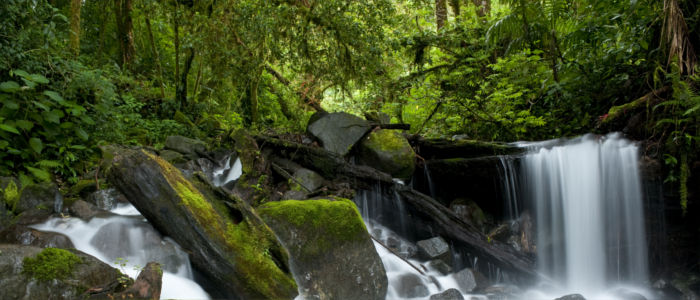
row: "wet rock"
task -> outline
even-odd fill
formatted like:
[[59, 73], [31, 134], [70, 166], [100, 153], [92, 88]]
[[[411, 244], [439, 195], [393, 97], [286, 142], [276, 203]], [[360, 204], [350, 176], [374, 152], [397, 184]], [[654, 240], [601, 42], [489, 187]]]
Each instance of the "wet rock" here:
[[163, 271], [158, 263], [153, 262], [149, 262], [139, 274], [133, 285], [123, 292], [112, 295], [114, 299], [150, 299], [155, 300], [160, 299], [162, 284], [162, 279]]
[[165, 149], [170, 150], [176, 151], [186, 156], [190, 159], [195, 159], [199, 157], [199, 153], [204, 153], [206, 150], [206, 144], [202, 141], [181, 136], [170, 136], [166, 138], [165, 145]]
[[78, 200], [73, 203], [69, 209], [69, 211], [72, 215], [77, 217], [83, 220], [88, 221], [97, 215], [107, 213], [107, 212], [100, 209], [96, 206], [85, 201], [81, 200]]
[[51, 213], [61, 211], [63, 198], [55, 184], [48, 182], [41, 183], [30, 185], [23, 188], [16, 208], [15, 213], [19, 214], [36, 207], [50, 210]]
[[391, 236], [387, 238], [386, 243], [388, 247], [394, 250], [400, 249], [401, 243], [400, 239], [397, 238], [393, 236]]
[[449, 246], [446, 242], [442, 237], [435, 237], [430, 239], [417, 242], [418, 253], [420, 257], [426, 260], [442, 259], [445, 262], [451, 262], [452, 257]]
[[112, 188], [105, 189], [99, 190], [91, 194], [87, 197], [86, 202], [96, 205], [99, 208], [105, 210], [110, 210], [116, 208], [118, 203], [127, 203], [128, 201], [125, 196], [115, 189]]
[[520, 236], [520, 245], [523, 251], [527, 253], [536, 254], [536, 242], [533, 221], [529, 211], [524, 211], [521, 215], [519, 222]]
[[[120, 286], [118, 280], [120, 275], [119, 271], [100, 261], [95, 258], [77, 250], [62, 250], [51, 248], [44, 249], [31, 246], [9, 245], [0, 245], [0, 279], [0, 299], [82, 299], [85, 295], [85, 291], [95, 290], [99, 289], [109, 293], [117, 292]], [[50, 261], [52, 268], [45, 268], [40, 273], [41, 267], [32, 269], [31, 265], [39, 266]], [[34, 264], [26, 262], [27, 257], [34, 261]]]
[[452, 272], [452, 267], [444, 262], [444, 261], [440, 259], [436, 259], [429, 262], [428, 265], [429, 268], [436, 270], [442, 274], [442, 275], [446, 275]]
[[487, 235], [490, 239], [498, 240], [503, 242], [507, 241], [507, 240], [510, 235], [510, 226], [507, 224], [500, 224], [500, 225], [490, 231]]
[[324, 149], [344, 157], [350, 150], [370, 129], [369, 123], [362, 119], [353, 115], [343, 112], [326, 114], [319, 117], [315, 120], [311, 119], [307, 127], [307, 131], [319, 140]]
[[324, 178], [317, 173], [313, 171], [304, 168], [300, 168], [294, 172], [293, 176], [294, 180], [290, 180], [289, 183], [292, 190], [296, 190], [304, 192], [312, 192], [321, 187], [324, 182]]
[[647, 300], [647, 298], [640, 294], [623, 288], [622, 288], [615, 290], [613, 293], [617, 299], [622, 300]]
[[424, 283], [420, 276], [411, 273], [407, 273], [399, 276], [396, 280], [397, 280], [396, 289], [399, 296], [405, 298], [410, 298], [425, 297], [429, 295], [429, 292], [427, 287]]
[[429, 300], [464, 300], [464, 298], [461, 293], [457, 289], [451, 288], [441, 293], [432, 295], [430, 296]]
[[570, 294], [562, 297], [554, 299], [556, 300], [587, 300], [582, 295], [578, 294]]
[[212, 183], [214, 179], [213, 174], [215, 168], [215, 164], [210, 160], [206, 158], [199, 158], [197, 159], [191, 160], [182, 165], [181, 168], [185, 174], [192, 174], [195, 172], [200, 172], [206, 175], [208, 180]]
[[405, 242], [400, 246], [399, 253], [401, 257], [406, 259], [411, 258], [416, 258], [418, 255], [418, 247], [415, 245]]
[[164, 159], [169, 162], [173, 164], [178, 164], [185, 163], [187, 160], [184, 155], [179, 152], [171, 150], [166, 150], [159, 151], [159, 155]]
[[21, 213], [14, 219], [14, 223], [18, 225], [31, 225], [45, 222], [54, 215], [53, 210], [47, 207], [46, 204], [42, 204]]
[[465, 221], [472, 224], [478, 228], [483, 230], [484, 227], [487, 220], [483, 210], [479, 207], [477, 203], [471, 200], [465, 199], [455, 199], [450, 205], [450, 209], [453, 211]]
[[24, 245], [33, 246], [43, 248], [51, 247], [54, 248], [64, 248], [62, 249], [74, 248], [73, 244], [69, 238], [63, 234], [51, 232], [43, 232], [20, 225], [14, 225], [1, 232], [0, 233], [0, 243]]
[[152, 225], [164, 234], [171, 237], [188, 253], [194, 266], [208, 280], [217, 286], [222, 298], [258, 299], [262, 298], [285, 299], [295, 298], [298, 287], [289, 272], [287, 251], [280, 245], [274, 234], [246, 202], [235, 196], [221, 193], [197, 176], [188, 179], [175, 167], [163, 159], [144, 150], [118, 148], [113, 151], [112, 165], [108, 174], [109, 182], [122, 192]]
[[404, 136], [400, 132], [393, 130], [380, 130], [370, 133], [359, 145], [359, 149], [358, 160], [360, 164], [366, 165], [387, 173], [396, 178], [406, 179], [411, 177], [415, 168], [415, 154], [412, 148]]
[[295, 190], [289, 190], [284, 193], [282, 197], [282, 200], [302, 200], [307, 199], [307, 193], [301, 191]]
[[491, 300], [504, 300], [518, 298], [522, 293], [521, 289], [516, 286], [512, 285], [500, 284], [496, 284], [498, 285], [493, 285], [486, 288], [480, 292], [484, 294]]
[[352, 201], [345, 199], [317, 200], [269, 202], [258, 207], [258, 212], [290, 252], [291, 267], [305, 299], [385, 299], [388, 283], [383, 264], [368, 233], [357, 209]]
[[457, 282], [460, 290], [464, 293], [469, 293], [475, 291], [482, 290], [488, 286], [488, 279], [483, 275], [477, 271], [469, 268], [466, 268], [452, 275], [453, 279]]
[[681, 291], [664, 279], [659, 279], [652, 285], [655, 290], [660, 294], [659, 298], [666, 299], [679, 299], [684, 295]]
[[84, 197], [97, 190], [97, 183], [95, 179], [82, 179], [72, 186], [70, 188], [68, 192], [69, 195], [77, 197]]

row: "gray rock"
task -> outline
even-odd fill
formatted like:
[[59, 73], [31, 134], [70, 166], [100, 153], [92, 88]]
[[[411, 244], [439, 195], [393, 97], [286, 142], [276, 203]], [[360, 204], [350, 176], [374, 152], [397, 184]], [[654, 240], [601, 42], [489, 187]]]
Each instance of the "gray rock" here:
[[464, 298], [461, 293], [457, 289], [451, 288], [441, 293], [432, 295], [430, 296], [429, 300], [464, 300]]
[[554, 299], [556, 300], [586, 300], [582, 295], [578, 294], [570, 294], [562, 297]]
[[307, 199], [307, 193], [301, 191], [295, 190], [288, 190], [283, 194], [282, 199], [283, 200], [303, 200]]
[[401, 240], [393, 236], [391, 236], [387, 238], [386, 243], [389, 248], [394, 249], [399, 249], [401, 245]]
[[115, 189], [113, 188], [110, 188], [99, 190], [91, 194], [87, 197], [86, 202], [96, 205], [99, 208], [105, 210], [110, 210], [116, 208], [118, 203], [127, 203], [128, 201], [125, 196]]
[[452, 256], [450, 251], [450, 247], [442, 237], [435, 237], [430, 239], [417, 242], [418, 253], [420, 257], [426, 260], [442, 259], [445, 263], [446, 262], [452, 263]]
[[19, 214], [36, 207], [44, 208], [52, 212], [60, 212], [62, 208], [62, 202], [63, 198], [55, 184], [48, 182], [41, 183], [30, 185], [23, 188], [19, 201], [15, 210], [15, 213]]
[[106, 211], [100, 209], [95, 205], [82, 200], [76, 200], [73, 204], [69, 209], [69, 211], [72, 215], [84, 220], [88, 221], [97, 215], [107, 213]]
[[13, 225], [0, 233], [0, 243], [26, 245], [44, 248], [50, 247], [55, 248], [64, 248], [62, 249], [74, 248], [73, 244], [69, 238], [63, 234], [51, 232], [44, 232], [32, 229], [28, 227], [20, 225]]
[[123, 292], [112, 295], [111, 299], [160, 299], [160, 297], [162, 286], [162, 278], [163, 272], [159, 263], [149, 262], [139, 274], [133, 285]]
[[477, 271], [469, 268], [466, 268], [452, 275], [452, 276], [457, 283], [461, 292], [465, 293], [469, 293], [475, 291], [482, 290], [488, 286], [488, 279], [481, 274]]
[[199, 153], [202, 153], [206, 151], [206, 144], [202, 141], [181, 136], [170, 136], [166, 138], [165, 145], [165, 149], [170, 150], [176, 151], [192, 159], [199, 157]]
[[378, 130], [370, 133], [362, 141], [359, 145], [358, 163], [369, 166], [389, 174], [396, 178], [405, 179], [412, 177], [415, 167], [415, 153], [406, 139], [400, 132], [393, 130]]
[[187, 160], [184, 155], [179, 152], [171, 150], [161, 150], [159, 153], [160, 156], [167, 161], [174, 164], [187, 162]]
[[400, 297], [409, 298], [425, 297], [430, 294], [427, 287], [419, 276], [411, 273], [407, 273], [399, 276], [396, 280], [397, 280], [396, 288], [397, 292]]
[[107, 293], [115, 293], [120, 286], [119, 279], [120, 275], [119, 271], [100, 261], [95, 258], [77, 250], [66, 250], [77, 256], [82, 262], [77, 264], [62, 278], [47, 280], [40, 279], [25, 271], [23, 262], [26, 257], [35, 257], [45, 249], [31, 246], [9, 245], [0, 245], [0, 279], [0, 299], [83, 299], [86, 295], [86, 291], [92, 291], [99, 289]]
[[289, 251], [291, 267], [304, 299], [385, 299], [388, 285], [385, 269], [353, 201], [345, 199], [318, 200], [268, 202], [258, 207], [257, 211]]
[[442, 275], [446, 275], [452, 272], [452, 267], [444, 262], [444, 261], [440, 259], [435, 259], [437, 260], [432, 260], [428, 263], [428, 267], [432, 269], [436, 270], [442, 274]]
[[623, 288], [622, 288], [615, 290], [613, 293], [618, 299], [623, 300], [647, 300], [647, 298], [640, 294]]
[[319, 188], [323, 185], [325, 179], [315, 172], [305, 168], [301, 168], [296, 170], [292, 177], [295, 179], [290, 181], [290, 186], [292, 190], [297, 190], [305, 192], [312, 192]]
[[481, 293], [486, 294], [490, 300], [505, 300], [517, 298], [519, 297], [517, 296], [522, 294], [522, 290], [516, 286], [512, 285], [501, 284], [497, 284], [488, 287], [482, 290]]
[[326, 150], [337, 154], [344, 157], [350, 150], [370, 129], [369, 122], [348, 113], [340, 112], [338, 113], [332, 113], [321, 116], [316, 120], [310, 120], [307, 129], [309, 133], [318, 139]]
[[213, 177], [213, 173], [216, 166], [212, 161], [206, 158], [197, 158], [199, 159], [194, 159], [187, 162], [183, 165], [181, 167], [184, 173], [188, 174], [192, 174], [195, 172], [200, 172], [204, 174], [211, 183], [214, 179]]
[[48, 208], [46, 205], [39, 205], [35, 207], [21, 213], [14, 219], [14, 223], [18, 225], [31, 225], [45, 222], [54, 215], [53, 210]]

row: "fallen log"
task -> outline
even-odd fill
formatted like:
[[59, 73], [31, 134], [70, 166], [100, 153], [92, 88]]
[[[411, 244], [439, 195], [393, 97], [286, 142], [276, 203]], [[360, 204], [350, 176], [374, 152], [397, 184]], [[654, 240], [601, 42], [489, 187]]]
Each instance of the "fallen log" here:
[[417, 154], [426, 159], [466, 158], [480, 157], [494, 155], [506, 155], [523, 153], [524, 149], [516, 146], [502, 143], [460, 139], [455, 140], [447, 139], [425, 139], [416, 135], [407, 137]]
[[526, 280], [536, 278], [533, 258], [526, 254], [519, 252], [507, 244], [497, 241], [490, 240], [474, 226], [462, 220], [452, 211], [435, 200], [404, 185], [394, 182], [391, 176], [370, 167], [353, 165], [336, 155], [322, 149], [263, 136], [256, 136], [259, 145], [263, 148], [272, 148], [274, 154], [294, 161], [310, 169], [315, 170], [327, 179], [344, 181], [349, 183], [353, 188], [358, 189], [370, 190], [378, 184], [391, 189], [400, 195], [402, 200], [409, 204], [427, 220], [439, 228], [436, 233], [466, 246], [470, 251], [504, 270], [511, 272]]

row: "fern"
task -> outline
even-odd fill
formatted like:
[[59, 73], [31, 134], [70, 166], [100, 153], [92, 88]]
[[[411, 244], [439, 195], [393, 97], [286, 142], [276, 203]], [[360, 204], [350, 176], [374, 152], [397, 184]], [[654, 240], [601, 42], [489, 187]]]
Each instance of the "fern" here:
[[37, 163], [40, 167], [45, 169], [48, 168], [58, 168], [63, 166], [61, 162], [53, 160], [42, 160]]

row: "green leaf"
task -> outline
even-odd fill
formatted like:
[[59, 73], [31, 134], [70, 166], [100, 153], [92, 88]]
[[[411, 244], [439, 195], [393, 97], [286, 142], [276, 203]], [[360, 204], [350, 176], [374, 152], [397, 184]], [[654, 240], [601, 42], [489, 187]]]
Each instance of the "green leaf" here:
[[19, 103], [18, 105], [15, 101], [8, 99], [7, 99], [3, 101], [4, 105], [4, 107], [11, 110], [15, 110], [19, 109]]
[[80, 118], [82, 122], [88, 125], [94, 125], [95, 123], [95, 121], [93, 119], [86, 115], [84, 115], [80, 117]]
[[43, 92], [43, 94], [47, 96], [56, 102], [63, 105], [65, 102], [64, 98], [57, 92], [48, 90]]
[[24, 130], [28, 131], [32, 129], [34, 125], [34, 123], [30, 121], [24, 120], [17, 120], [15, 124], [18, 127]]
[[4, 149], [8, 147], [6, 146], [9, 146], [10, 143], [9, 142], [4, 140], [0, 140], [0, 149]]
[[85, 141], [88, 140], [89, 136], [87, 132], [86, 132], [81, 128], [77, 128], [76, 127], [75, 132], [78, 136], [80, 138]]
[[62, 166], [61, 162], [60, 161], [50, 160], [42, 160], [38, 162], [38, 165], [43, 168], [58, 168]]
[[23, 70], [19, 69], [12, 71], [14, 75], [16, 75], [25, 78], [29, 78], [30, 76], [31, 75], [27, 72]]
[[28, 79], [34, 82], [42, 84], [48, 84], [49, 82], [49, 80], [45, 77], [43, 75], [37, 74], [31, 74]]
[[61, 123], [60, 122], [60, 118], [64, 116], [64, 114], [62, 111], [54, 109], [54, 110], [49, 111], [45, 112], [42, 112], [42, 115], [46, 121], [57, 124]]
[[0, 91], [8, 93], [14, 93], [20, 90], [20, 86], [17, 82], [13, 81], [8, 81], [0, 83]]
[[25, 166], [31, 173], [32, 175], [40, 181], [46, 181], [50, 180], [50, 174], [48, 171], [41, 169]]
[[11, 148], [8, 148], [8, 153], [15, 155], [19, 155], [23, 153], [19, 150], [14, 148], [9, 147]]
[[29, 140], [29, 144], [32, 149], [33, 150], [37, 153], [40, 154], [43, 149], [44, 148], [43, 143], [40, 139], [36, 138], [32, 138]]
[[86, 150], [87, 148], [87, 147], [80, 145], [71, 145], [70, 147], [71, 149], [82, 150]]
[[50, 107], [49, 107], [45, 104], [41, 102], [37, 101], [32, 101], [33, 104], [39, 108], [45, 111], [51, 110], [50, 109]]
[[20, 133], [15, 127], [7, 124], [0, 124], [0, 129], [1, 129], [8, 132], [14, 133], [19, 135]]

